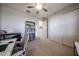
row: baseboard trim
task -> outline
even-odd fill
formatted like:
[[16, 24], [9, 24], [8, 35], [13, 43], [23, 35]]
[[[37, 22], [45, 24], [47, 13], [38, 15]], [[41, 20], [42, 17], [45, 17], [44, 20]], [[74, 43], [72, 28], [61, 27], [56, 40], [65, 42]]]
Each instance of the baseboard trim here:
[[58, 41], [50, 40], [58, 44], [60, 44], [66, 46], [70, 48], [75, 48], [66, 44], [57, 42]]

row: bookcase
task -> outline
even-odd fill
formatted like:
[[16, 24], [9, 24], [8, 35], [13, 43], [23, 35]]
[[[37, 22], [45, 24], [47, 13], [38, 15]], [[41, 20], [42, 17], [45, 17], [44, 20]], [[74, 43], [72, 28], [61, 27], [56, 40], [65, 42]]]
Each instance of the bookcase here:
[[25, 24], [25, 33], [28, 37], [29, 41], [28, 39], [29, 42], [34, 40], [35, 38], [35, 22], [30, 21], [26, 21]]

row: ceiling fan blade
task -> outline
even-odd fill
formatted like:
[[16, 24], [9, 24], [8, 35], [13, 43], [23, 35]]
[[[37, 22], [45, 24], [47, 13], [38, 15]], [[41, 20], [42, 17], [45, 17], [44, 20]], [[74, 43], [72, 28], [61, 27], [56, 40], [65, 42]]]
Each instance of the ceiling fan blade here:
[[30, 13], [30, 10], [26, 10], [26, 12]]
[[48, 10], [44, 8], [43, 9], [46, 13]]
[[27, 6], [27, 8], [34, 8], [34, 6]]
[[38, 14], [38, 11], [35, 12]]

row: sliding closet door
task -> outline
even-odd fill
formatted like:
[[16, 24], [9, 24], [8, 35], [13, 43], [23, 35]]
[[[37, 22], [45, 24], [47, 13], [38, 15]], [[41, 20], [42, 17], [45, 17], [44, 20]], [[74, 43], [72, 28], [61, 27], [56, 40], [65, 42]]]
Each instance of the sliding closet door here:
[[77, 25], [79, 22], [76, 20], [79, 20], [79, 19], [77, 19], [79, 16], [77, 14], [79, 13], [78, 10], [76, 10], [63, 14], [57, 15], [49, 17], [48, 22], [48, 38], [59, 43], [67, 45], [71, 47], [73, 47], [74, 42], [73, 44], [74, 40], [76, 40], [76, 35], [79, 36], [77, 34], [79, 33], [77, 33], [79, 30], [77, 30], [79, 27]]

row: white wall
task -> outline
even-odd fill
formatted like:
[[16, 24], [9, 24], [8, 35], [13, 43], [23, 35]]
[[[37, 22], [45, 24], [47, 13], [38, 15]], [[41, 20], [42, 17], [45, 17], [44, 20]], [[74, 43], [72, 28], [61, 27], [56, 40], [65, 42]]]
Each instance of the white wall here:
[[[38, 36], [39, 34], [40, 39], [47, 39], [47, 19], [43, 20], [44, 21], [40, 20], [39, 23], [39, 31]], [[40, 29], [40, 27], [41, 27], [41, 28]]]
[[[6, 6], [2, 6], [2, 29], [4, 30], [8, 30], [10, 32], [14, 31], [15, 32], [25, 33], [25, 21], [28, 20], [36, 22], [37, 18], [35, 17], [30, 16], [25, 13], [23, 13], [19, 11], [18, 11], [15, 9], [10, 8]], [[37, 32], [36, 31], [36, 33], [37, 33]]]
[[[66, 44], [66, 45], [73, 47], [73, 41], [77, 39], [75, 39], [77, 36], [76, 35], [77, 35], [77, 30], [79, 28], [79, 26], [77, 26], [79, 22], [78, 21], [79, 18], [78, 17], [79, 17], [79, 10], [75, 10], [71, 12], [69, 12], [65, 14], [59, 14], [58, 15], [56, 14], [56, 15], [52, 15], [48, 18], [48, 38], [55, 41], [59, 43]], [[79, 30], [78, 31], [79, 31]], [[79, 32], [78, 33], [79, 33]]]
[[1, 4], [0, 6], [0, 31], [1, 29]]
[[35, 25], [36, 29], [35, 32], [36, 30], [36, 37], [38, 40], [39, 36], [39, 20], [41, 19], [36, 19], [36, 27]]

